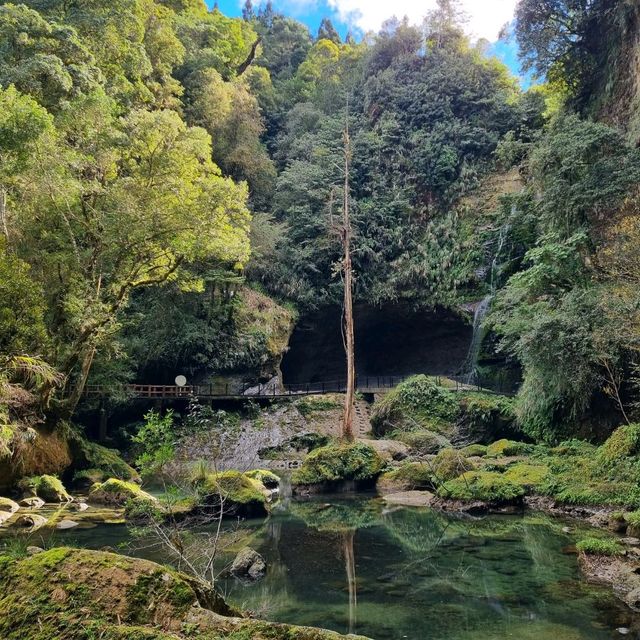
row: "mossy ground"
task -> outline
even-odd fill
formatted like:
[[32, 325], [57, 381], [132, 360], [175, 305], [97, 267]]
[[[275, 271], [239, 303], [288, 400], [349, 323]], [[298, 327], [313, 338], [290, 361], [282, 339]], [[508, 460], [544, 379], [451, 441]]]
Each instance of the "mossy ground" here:
[[438, 489], [438, 495], [443, 498], [468, 501], [477, 500], [493, 503], [509, 503], [520, 500], [525, 494], [524, 488], [507, 478], [505, 474], [488, 471], [468, 471], [460, 476], [447, 482]]
[[385, 462], [377, 452], [369, 445], [360, 442], [356, 443], [336, 443], [312, 451], [305, 460], [301, 468], [295, 471], [292, 476], [292, 484], [297, 485], [311, 485], [353, 480], [354, 481], [373, 481], [381, 474], [385, 466]]

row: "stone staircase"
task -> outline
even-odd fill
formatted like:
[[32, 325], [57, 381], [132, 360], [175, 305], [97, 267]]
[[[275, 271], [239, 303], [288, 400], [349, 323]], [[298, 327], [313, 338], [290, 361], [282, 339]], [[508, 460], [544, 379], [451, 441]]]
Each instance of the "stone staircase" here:
[[356, 400], [354, 415], [354, 429], [356, 438], [368, 438], [372, 436], [372, 431], [370, 411], [369, 403], [363, 400]]

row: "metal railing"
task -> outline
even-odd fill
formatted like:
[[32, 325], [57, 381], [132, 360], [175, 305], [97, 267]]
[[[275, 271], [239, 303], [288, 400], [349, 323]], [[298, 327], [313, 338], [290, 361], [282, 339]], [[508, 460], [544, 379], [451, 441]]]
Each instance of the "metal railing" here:
[[[184, 386], [170, 385], [132, 384], [124, 386], [124, 391], [133, 398], [142, 399], [173, 399], [194, 397], [203, 398], [281, 398], [346, 392], [346, 380], [327, 381], [281, 385], [273, 383], [258, 384], [246, 382], [239, 385], [227, 384], [191, 385]], [[391, 389], [417, 374], [378, 376], [356, 376], [356, 390], [362, 393], [374, 393]], [[451, 390], [473, 392], [473, 391], [498, 393], [512, 396], [513, 390], [492, 389], [488, 386], [483, 386], [483, 380], [478, 380], [472, 385], [454, 377], [432, 376], [434, 382]], [[85, 390], [85, 396], [91, 398], [100, 398], [108, 395], [112, 389], [104, 385], [88, 385]], [[445, 385], [444, 380], [450, 381]]]

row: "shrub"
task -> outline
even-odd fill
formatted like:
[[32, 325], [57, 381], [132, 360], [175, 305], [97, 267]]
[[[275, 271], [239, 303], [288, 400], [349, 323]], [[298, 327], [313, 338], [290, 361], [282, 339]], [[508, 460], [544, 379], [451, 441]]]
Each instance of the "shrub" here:
[[625, 553], [624, 549], [615, 539], [609, 539], [589, 537], [579, 541], [576, 545], [576, 549], [581, 553], [589, 555], [620, 556]]
[[369, 445], [362, 443], [341, 443], [326, 446], [312, 451], [305, 460], [301, 468], [295, 471], [292, 476], [292, 483], [300, 485], [349, 480], [365, 481], [375, 479], [384, 469], [385, 463], [378, 453]]
[[446, 482], [438, 491], [438, 495], [444, 498], [463, 500], [479, 500], [496, 503], [502, 503], [518, 501], [525, 495], [523, 487], [513, 482], [500, 473], [483, 471], [470, 471], [457, 478]]

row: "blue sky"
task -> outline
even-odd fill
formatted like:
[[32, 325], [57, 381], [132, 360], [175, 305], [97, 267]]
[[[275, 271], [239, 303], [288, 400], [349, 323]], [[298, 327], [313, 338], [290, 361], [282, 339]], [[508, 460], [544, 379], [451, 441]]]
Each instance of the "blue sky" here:
[[[395, 0], [391, 2], [384, 0], [272, 0], [275, 9], [308, 25], [312, 34], [316, 34], [321, 20], [325, 17], [329, 17], [343, 38], [350, 29], [357, 36], [367, 29], [377, 29], [385, 18], [391, 17], [387, 12], [395, 10], [400, 16], [407, 15], [412, 22], [418, 23], [436, 0]], [[517, 54], [517, 48], [514, 42], [497, 42], [497, 34], [501, 27], [512, 19], [516, 0], [462, 0], [468, 16], [468, 29], [472, 35], [485, 38], [494, 43], [489, 52], [503, 61], [515, 75], [521, 75]], [[225, 14], [231, 16], [240, 16], [244, 0], [218, 0], [220, 10]], [[529, 79], [521, 78], [521, 82], [525, 87], [531, 83]], [[253, 0], [254, 6], [260, 6], [260, 0]], [[208, 5], [213, 6], [215, 0], [207, 0]]]

